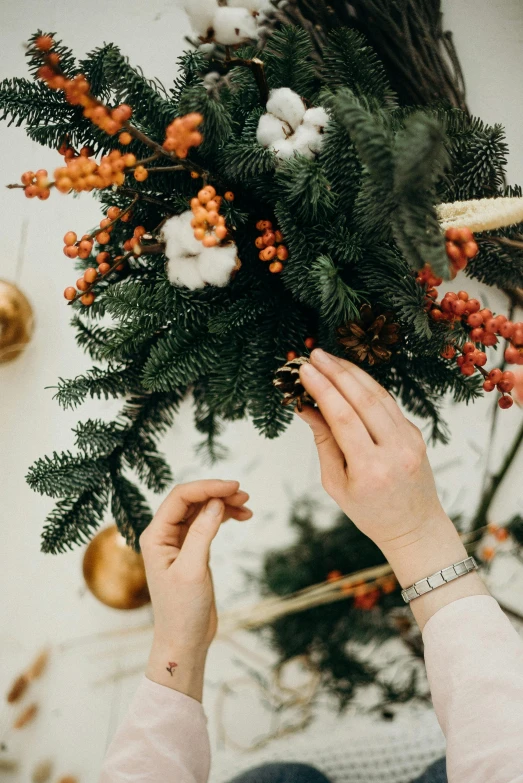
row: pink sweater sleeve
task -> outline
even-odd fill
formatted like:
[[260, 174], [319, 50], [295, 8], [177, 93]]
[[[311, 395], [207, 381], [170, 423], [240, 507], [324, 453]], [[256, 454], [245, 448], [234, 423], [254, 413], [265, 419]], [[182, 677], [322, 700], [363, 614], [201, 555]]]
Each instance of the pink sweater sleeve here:
[[143, 678], [124, 721], [118, 730], [109, 748], [103, 764], [99, 783], [166, 783], [170, 781], [178, 783], [207, 783], [210, 764], [210, 752], [206, 721], [202, 706], [199, 702], [181, 693]]
[[447, 741], [447, 772], [449, 783], [523, 783], [523, 643], [495, 600], [489, 596], [479, 595], [460, 599], [439, 610], [428, 622], [423, 632], [426, 666], [435, 710]]

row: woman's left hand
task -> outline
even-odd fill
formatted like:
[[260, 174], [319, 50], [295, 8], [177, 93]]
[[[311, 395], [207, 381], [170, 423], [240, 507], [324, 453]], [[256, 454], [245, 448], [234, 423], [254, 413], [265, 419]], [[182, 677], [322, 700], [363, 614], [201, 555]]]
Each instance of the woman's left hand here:
[[202, 480], [176, 486], [162, 504], [152, 521], [140, 538], [154, 614], [154, 640], [147, 670], [149, 679], [181, 691], [201, 700], [204, 664], [208, 648], [216, 632], [217, 618], [209, 560], [210, 546], [223, 521], [232, 518], [242, 521], [251, 518], [252, 512], [244, 506], [249, 496], [239, 489], [238, 481]]

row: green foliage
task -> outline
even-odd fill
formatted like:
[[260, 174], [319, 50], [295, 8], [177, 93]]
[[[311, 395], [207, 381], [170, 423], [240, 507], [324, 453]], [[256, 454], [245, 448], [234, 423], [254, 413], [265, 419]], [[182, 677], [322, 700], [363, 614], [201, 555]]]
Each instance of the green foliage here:
[[[368, 659], [363, 645], [379, 646], [392, 639], [399, 639], [401, 626], [394, 621], [403, 605], [399, 588], [382, 595], [374, 608], [359, 608], [353, 597], [322, 604], [275, 620], [262, 630], [277, 653], [282, 663], [298, 656], [310, 657], [321, 678], [322, 687], [337, 698], [340, 710], [345, 709], [359, 694], [362, 688], [372, 686], [379, 696], [372, 709], [383, 710], [392, 703], [426, 698], [426, 690], [418, 680], [422, 650], [405, 644], [402, 659], [401, 675], [394, 674], [394, 668], [376, 667]], [[344, 515], [340, 515], [332, 527], [317, 527], [314, 519], [319, 510], [307, 499], [294, 504], [290, 521], [296, 532], [296, 541], [286, 549], [270, 551], [264, 557], [262, 572], [255, 578], [264, 596], [285, 597], [325, 581], [334, 571], [344, 575], [383, 564], [386, 560], [380, 550]]]
[[[312, 336], [323, 348], [343, 356], [337, 329], [358, 316], [363, 301], [390, 313], [399, 326], [400, 341], [389, 363], [366, 368], [408, 408], [430, 422], [432, 438], [443, 440], [448, 437], [439, 410], [445, 394], [467, 404], [480, 393], [480, 374], [467, 378], [439, 354], [449, 342], [464, 342], [465, 330], [434, 322], [427, 316], [425, 287], [416, 282], [416, 271], [427, 261], [444, 276], [448, 268], [444, 240], [433, 209], [438, 202], [519, 193], [505, 187], [506, 147], [502, 130], [453, 109], [398, 107], [376, 56], [358, 32], [335, 29], [320, 61], [305, 30], [286, 26], [271, 34], [262, 48], [242, 47], [233, 56], [262, 60], [269, 88], [288, 87], [299, 93], [307, 106], [323, 106], [329, 114], [320, 153], [313, 159], [297, 154], [284, 161], [257, 142], [256, 130], [265, 106], [251, 67], [228, 67], [197, 51], [182, 55], [174, 82], [164, 87], [134, 66], [114, 44], [104, 44], [78, 62], [63, 44], [57, 44], [65, 74], [85, 73], [94, 94], [111, 108], [123, 101], [133, 106], [132, 124], [150, 138], [149, 145], [135, 139], [127, 149], [83, 116], [81, 107], [68, 105], [63, 94], [31, 79], [8, 79], [0, 84], [0, 117], [10, 124], [23, 125], [30, 138], [57, 148], [67, 136], [74, 148], [91, 145], [97, 154], [126, 149], [141, 157], [151, 156], [151, 144], [164, 142], [166, 126], [176, 117], [195, 110], [203, 115], [203, 143], [190, 151], [187, 166], [201, 167], [220, 195], [233, 189], [235, 198], [221, 206], [242, 264], [227, 286], [189, 290], [171, 285], [165, 273], [166, 255], [145, 253], [95, 285], [96, 302], [88, 309], [77, 301], [71, 308], [76, 340], [95, 364], [74, 379], [60, 379], [54, 393], [61, 406], [72, 409], [88, 398], [127, 398], [116, 421], [87, 420], [75, 428], [77, 455], [67, 452], [36, 461], [27, 478], [34, 489], [59, 499], [44, 528], [44, 551], [61, 551], [88, 538], [110, 506], [124, 535], [134, 545], [151, 515], [135, 479], [153, 491], [165, 491], [173, 476], [158, 449], [158, 439], [170, 426], [182, 398], [193, 396], [195, 425], [202, 436], [200, 451], [214, 461], [222, 455], [219, 436], [225, 422], [248, 416], [266, 437], [277, 437], [293, 418], [272, 381], [289, 351], [306, 354], [305, 339]], [[113, 204], [125, 209], [137, 193], [130, 222], [116, 224], [106, 248], [113, 259], [139, 224], [159, 240], [162, 221], [187, 210], [203, 181], [173, 167], [172, 157], [158, 157], [148, 178], [139, 184], [129, 171], [122, 188], [101, 190], [97, 195], [104, 209]], [[479, 235], [480, 253], [467, 267], [467, 274], [491, 284], [511, 288], [523, 286], [523, 251], [500, 240], [519, 238], [521, 225]], [[288, 254], [282, 274], [272, 274], [258, 256], [256, 222], [268, 219], [283, 235]], [[202, 77], [215, 68], [228, 74], [210, 90]], [[42, 58], [32, 46], [28, 51], [29, 74], [35, 75]], [[354, 677], [365, 681], [374, 675], [354, 662]], [[94, 255], [76, 264], [80, 272], [96, 264]]]

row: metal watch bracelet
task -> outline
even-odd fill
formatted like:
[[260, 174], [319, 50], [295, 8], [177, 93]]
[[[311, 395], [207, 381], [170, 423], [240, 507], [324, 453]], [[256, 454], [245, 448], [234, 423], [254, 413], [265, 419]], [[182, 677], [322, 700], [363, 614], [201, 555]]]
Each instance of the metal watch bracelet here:
[[439, 571], [426, 578], [419, 580], [409, 587], [404, 589], [401, 594], [405, 603], [409, 603], [416, 598], [421, 596], [458, 578], [478, 569], [478, 565], [473, 556], [471, 556]]

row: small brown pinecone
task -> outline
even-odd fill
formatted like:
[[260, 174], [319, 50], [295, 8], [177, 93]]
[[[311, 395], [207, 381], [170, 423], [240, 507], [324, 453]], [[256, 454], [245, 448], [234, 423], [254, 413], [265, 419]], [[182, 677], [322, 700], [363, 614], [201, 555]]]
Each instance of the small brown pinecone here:
[[338, 329], [338, 340], [346, 348], [349, 358], [358, 363], [366, 361], [371, 365], [390, 360], [391, 354], [390, 346], [396, 343], [399, 339], [399, 326], [392, 321], [393, 313], [387, 312], [379, 314], [368, 304], [363, 304], [360, 309], [360, 320], [349, 322]]
[[277, 370], [274, 377], [273, 383], [283, 394], [282, 405], [295, 404], [300, 412], [302, 409], [303, 405], [315, 405], [314, 401], [304, 388], [300, 381], [300, 368], [303, 364], [309, 362], [307, 357], [302, 356], [291, 360]]

